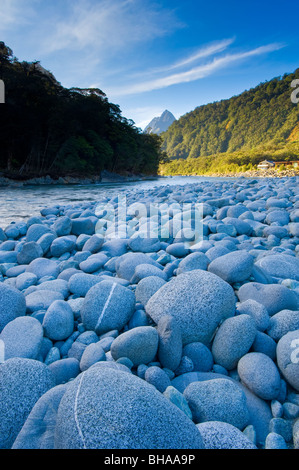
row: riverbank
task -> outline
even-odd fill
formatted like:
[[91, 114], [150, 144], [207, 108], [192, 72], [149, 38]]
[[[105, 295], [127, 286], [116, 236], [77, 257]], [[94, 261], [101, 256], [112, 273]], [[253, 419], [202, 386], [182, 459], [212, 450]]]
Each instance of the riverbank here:
[[19, 187], [45, 185], [90, 185], [104, 183], [118, 183], [150, 180], [159, 177], [155, 175], [129, 174], [118, 174], [106, 171], [102, 171], [100, 175], [94, 175], [82, 176], [78, 175], [52, 176], [48, 175], [42, 176], [31, 176], [24, 177], [18, 176], [12, 173], [0, 173], [0, 187]]
[[62, 188], [70, 196], [64, 204], [54, 203], [49, 196], [38, 214], [0, 229], [0, 449], [117, 449], [278, 449], [299, 449], [299, 368], [297, 347], [299, 343], [299, 193], [298, 178], [269, 178], [203, 179], [198, 182], [147, 187], [123, 185], [126, 202], [119, 200], [120, 188], [110, 189], [109, 193], [99, 191], [95, 200], [84, 198], [84, 188], [78, 188], [79, 198], [74, 200], [73, 188]]
[[216, 173], [194, 174], [166, 175], [168, 174], [161, 173], [161, 176], [189, 176], [212, 177], [223, 177], [230, 178], [228, 177], [237, 178], [279, 178], [294, 177], [299, 176], [299, 169], [279, 170], [270, 169], [268, 170], [249, 170], [245, 172], [236, 172], [222, 173], [220, 172]]

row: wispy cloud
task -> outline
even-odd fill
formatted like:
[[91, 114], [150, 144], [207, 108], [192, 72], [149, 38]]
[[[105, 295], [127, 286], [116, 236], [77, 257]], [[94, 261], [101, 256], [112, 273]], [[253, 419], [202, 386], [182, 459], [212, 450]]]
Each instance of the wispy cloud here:
[[[231, 54], [227, 54], [221, 57], [215, 58], [211, 61], [207, 63], [199, 65], [190, 69], [177, 73], [134, 84], [109, 90], [109, 94], [115, 96], [122, 96], [147, 92], [168, 87], [170, 86], [193, 81], [206, 77], [222, 68], [226, 67], [236, 62], [278, 50], [285, 46], [282, 44], [275, 43], [263, 46], [248, 51]], [[175, 65], [180, 66], [189, 64], [195, 61], [195, 55]], [[201, 57], [198, 53], [196, 59]], [[174, 68], [171, 65], [169, 69]]]
[[147, 0], [78, 0], [74, 1], [66, 0], [67, 10], [66, 15], [56, 17], [55, 26], [42, 43], [44, 53], [50, 54], [61, 50], [82, 51], [88, 49], [96, 53], [99, 58], [104, 54], [110, 54], [116, 51], [123, 50], [131, 44], [140, 43], [165, 35], [182, 26], [175, 17], [173, 11], [151, 3]]
[[27, 24], [31, 21], [34, 14], [33, 6], [37, 3], [37, 0], [31, 0], [27, 1], [21, 0], [1, 0], [0, 13], [0, 31], [1, 33], [13, 27], [15, 28], [17, 26]]

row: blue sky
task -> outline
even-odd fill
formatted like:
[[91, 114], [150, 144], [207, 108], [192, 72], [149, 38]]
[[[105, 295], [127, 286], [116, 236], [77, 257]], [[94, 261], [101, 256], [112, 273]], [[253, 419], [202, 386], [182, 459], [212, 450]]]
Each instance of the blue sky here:
[[0, 0], [0, 39], [13, 49], [14, 55], [20, 60], [40, 60], [42, 66], [51, 71], [64, 87], [98, 87], [106, 93], [109, 101], [120, 106], [123, 116], [134, 121], [142, 130], [153, 117], [159, 116], [166, 108], [178, 118], [200, 105], [228, 98], [274, 77], [293, 72], [299, 65], [298, 5], [294, 2], [285, 5], [281, 0], [219, 1], [183, 0]]

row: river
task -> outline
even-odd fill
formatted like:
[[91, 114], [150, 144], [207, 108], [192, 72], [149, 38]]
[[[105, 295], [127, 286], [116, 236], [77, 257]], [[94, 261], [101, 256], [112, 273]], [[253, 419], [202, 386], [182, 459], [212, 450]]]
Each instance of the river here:
[[39, 216], [41, 209], [49, 206], [75, 204], [91, 201], [99, 201], [105, 196], [111, 196], [132, 190], [137, 191], [144, 189], [151, 189], [158, 186], [169, 185], [186, 185], [194, 183], [219, 180], [217, 181], [234, 180], [237, 178], [224, 178], [208, 177], [186, 176], [174, 176], [176, 177], [154, 178], [150, 180], [115, 183], [104, 183], [88, 185], [49, 185], [14, 187], [0, 187], [0, 227], [4, 228], [12, 222], [18, 222], [27, 219], [32, 216]]

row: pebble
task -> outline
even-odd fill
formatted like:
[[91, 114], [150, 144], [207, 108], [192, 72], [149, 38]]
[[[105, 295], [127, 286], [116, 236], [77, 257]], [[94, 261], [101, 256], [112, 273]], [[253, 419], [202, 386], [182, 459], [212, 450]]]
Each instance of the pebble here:
[[145, 381], [152, 385], [159, 391], [163, 393], [166, 389], [171, 384], [170, 379], [168, 375], [164, 370], [157, 366], [151, 366], [146, 369], [144, 377]]
[[164, 390], [163, 395], [175, 405], [182, 411], [191, 419], [192, 419], [192, 413], [188, 405], [188, 403], [183, 394], [181, 393], [175, 388], [171, 385], [170, 385]]

